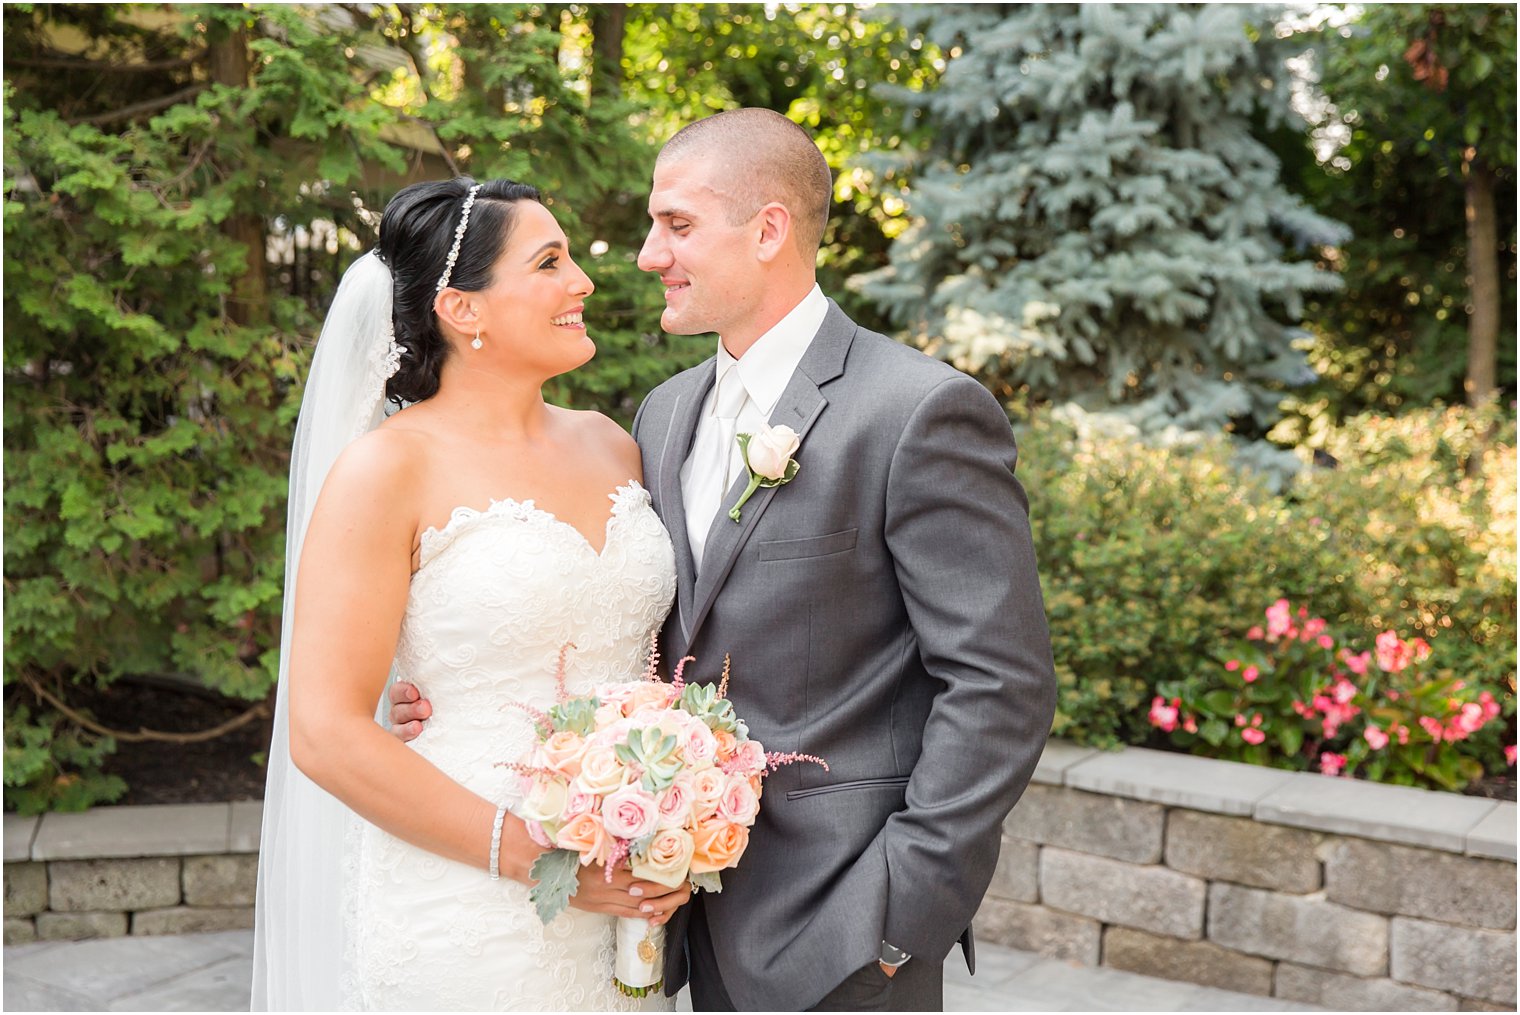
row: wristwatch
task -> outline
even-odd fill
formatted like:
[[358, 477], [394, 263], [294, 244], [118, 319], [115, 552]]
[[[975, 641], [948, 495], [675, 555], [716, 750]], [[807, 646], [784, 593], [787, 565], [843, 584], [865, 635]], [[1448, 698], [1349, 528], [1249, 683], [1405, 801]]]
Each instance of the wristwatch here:
[[883, 940], [881, 944], [880, 963], [889, 968], [896, 968], [901, 966], [912, 957], [909, 953]]

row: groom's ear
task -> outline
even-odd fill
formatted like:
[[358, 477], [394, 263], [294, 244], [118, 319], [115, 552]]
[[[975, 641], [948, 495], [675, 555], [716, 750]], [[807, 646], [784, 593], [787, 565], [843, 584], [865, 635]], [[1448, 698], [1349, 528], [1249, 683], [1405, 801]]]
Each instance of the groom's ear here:
[[759, 232], [757, 247], [757, 256], [763, 262], [773, 261], [784, 254], [791, 242], [793, 225], [791, 213], [785, 206], [777, 202], [771, 202], [761, 208], [753, 221]]

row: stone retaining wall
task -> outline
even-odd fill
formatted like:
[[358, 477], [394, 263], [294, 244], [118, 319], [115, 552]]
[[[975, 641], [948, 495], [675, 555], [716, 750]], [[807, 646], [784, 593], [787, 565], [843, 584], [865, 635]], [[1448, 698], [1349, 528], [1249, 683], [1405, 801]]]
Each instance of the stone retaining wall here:
[[978, 935], [1003, 944], [1075, 961], [1344, 1010], [1516, 1010], [1516, 805], [1455, 795], [1285, 772], [1133, 748], [1108, 754], [1052, 742], [1028, 791], [1007, 822], [1000, 864], [976, 922]]
[[[984, 939], [1061, 958], [1343, 1010], [1514, 1010], [1516, 998], [1516, 804], [1294, 773], [1139, 749], [1103, 753], [1052, 741], [1023, 800], [1006, 822], [1002, 857], [975, 926]], [[4, 819], [5, 944], [34, 940], [196, 932], [251, 927], [261, 804], [246, 803], [102, 808], [83, 814]]]
[[49, 814], [39, 818], [4, 817], [4, 943], [8, 945], [38, 940], [72, 940], [105, 937], [191, 933], [252, 928], [257, 867], [257, 847], [262, 808], [258, 801], [229, 804], [185, 805], [98, 808], [83, 814]]

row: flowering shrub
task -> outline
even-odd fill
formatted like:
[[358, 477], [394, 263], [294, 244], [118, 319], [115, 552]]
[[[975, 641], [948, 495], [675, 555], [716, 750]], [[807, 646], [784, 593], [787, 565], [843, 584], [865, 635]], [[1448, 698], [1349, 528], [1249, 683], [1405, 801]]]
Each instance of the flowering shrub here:
[[[1392, 629], [1377, 635], [1373, 649], [1358, 651], [1337, 641], [1325, 620], [1280, 599], [1265, 611], [1265, 625], [1253, 626], [1221, 663], [1201, 666], [1197, 675], [1159, 685], [1148, 714], [1149, 723], [1191, 752], [1246, 762], [1347, 776], [1360, 773], [1373, 780], [1459, 791], [1485, 773], [1482, 762], [1469, 747], [1474, 739], [1494, 739], [1501, 734], [1501, 706], [1490, 691], [1475, 689], [1449, 671], [1432, 667], [1433, 649], [1422, 637], [1405, 639]], [[1505, 747], [1506, 758], [1513, 764], [1514, 746]]]

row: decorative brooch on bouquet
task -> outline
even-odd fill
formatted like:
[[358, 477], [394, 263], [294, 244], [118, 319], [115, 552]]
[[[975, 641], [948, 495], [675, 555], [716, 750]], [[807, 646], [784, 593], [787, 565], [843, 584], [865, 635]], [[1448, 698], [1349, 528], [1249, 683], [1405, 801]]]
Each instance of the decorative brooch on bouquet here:
[[[609, 881], [619, 865], [627, 865], [636, 877], [673, 888], [688, 880], [696, 890], [722, 891], [720, 872], [739, 863], [758, 812], [764, 777], [786, 764], [808, 760], [829, 769], [820, 757], [764, 751], [726, 698], [729, 661], [718, 684], [686, 684], [683, 673], [692, 656], [680, 660], [669, 683], [659, 679], [657, 643], [652, 643], [644, 680], [599, 685], [589, 696], [569, 698], [565, 683], [566, 646], [561, 651], [556, 675], [557, 703], [546, 712], [516, 704], [534, 720], [537, 740], [521, 759], [504, 765], [517, 773], [520, 800], [511, 810], [524, 821], [531, 838], [546, 849], [532, 865], [530, 898], [545, 925], [561, 913], [577, 890], [579, 867], [601, 863]], [[644, 918], [618, 918], [614, 985], [624, 994], [640, 998], [658, 990], [662, 983], [664, 927], [651, 928]]]
[[744, 493], [728, 514], [735, 523], [740, 521], [742, 507], [758, 489], [781, 486], [794, 479], [800, 468], [794, 457], [800, 445], [800, 436], [787, 425], [773, 427], [763, 423], [759, 433], [738, 433], [737, 438], [749, 477], [749, 483]]

